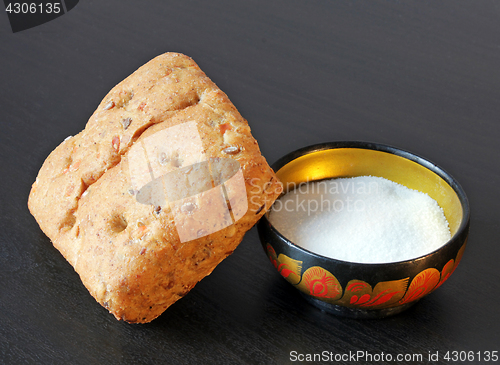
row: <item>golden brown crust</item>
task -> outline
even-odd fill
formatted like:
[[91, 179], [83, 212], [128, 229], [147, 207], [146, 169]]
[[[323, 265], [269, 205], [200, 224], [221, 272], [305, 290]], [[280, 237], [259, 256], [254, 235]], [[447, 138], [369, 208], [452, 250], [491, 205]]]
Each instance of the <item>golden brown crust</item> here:
[[[82, 132], [66, 140], [53, 151], [44, 163], [32, 188], [28, 203], [31, 212], [54, 245], [73, 266], [92, 295], [119, 319], [135, 323], [149, 322], [158, 316], [169, 306], [184, 295], [237, 247], [246, 231], [252, 227], [280, 193], [281, 188], [273, 172], [262, 155], [247, 123], [225, 95], [199, 68], [189, 57], [172, 52], [159, 56], [140, 68], [110, 91], [93, 114]], [[179, 240], [171, 208], [139, 203], [130, 177], [130, 150], [136, 144], [147, 143], [147, 138], [166, 129], [188, 122], [195, 122], [204, 149], [203, 154], [207, 159], [231, 158], [240, 164], [246, 188], [248, 209], [243, 217], [230, 226], [197, 239], [186, 242]]]

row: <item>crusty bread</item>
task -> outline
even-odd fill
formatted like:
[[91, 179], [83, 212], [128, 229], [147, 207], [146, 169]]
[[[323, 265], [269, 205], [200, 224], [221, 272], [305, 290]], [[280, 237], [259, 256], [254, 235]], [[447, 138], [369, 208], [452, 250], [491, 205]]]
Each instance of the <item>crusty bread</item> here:
[[[147, 63], [111, 90], [91, 117], [83, 131], [61, 143], [46, 159], [31, 190], [28, 206], [43, 231], [74, 268], [93, 297], [119, 319], [132, 323], [148, 323], [184, 295], [237, 247], [246, 231], [252, 227], [279, 195], [281, 187], [274, 173], [262, 155], [247, 123], [222, 91], [204, 74], [193, 60], [181, 54], [166, 53]], [[191, 213], [197, 203], [190, 200], [197, 193], [206, 194], [223, 185], [223, 200], [207, 197], [206, 211], [214, 212], [227, 205], [231, 225], [217, 223], [214, 214], [204, 215], [207, 221], [193, 223]], [[177, 146], [175, 157], [161, 151], [162, 145], [171, 152], [174, 145], [179, 145], [175, 128], [184, 128], [194, 141], [184, 149]], [[162, 186], [158, 191], [168, 197], [154, 198], [146, 187], [156, 181]], [[157, 159], [140, 159], [141, 154], [156, 153]], [[181, 171], [189, 175], [182, 184], [179, 175]], [[206, 175], [198, 175], [202, 169]]]

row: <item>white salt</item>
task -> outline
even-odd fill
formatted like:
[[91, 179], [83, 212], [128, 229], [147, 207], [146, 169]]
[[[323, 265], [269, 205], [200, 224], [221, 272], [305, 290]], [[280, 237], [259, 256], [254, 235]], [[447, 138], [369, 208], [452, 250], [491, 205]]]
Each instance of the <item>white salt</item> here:
[[300, 185], [276, 201], [270, 213], [269, 220], [281, 234], [299, 246], [321, 255], [345, 261], [364, 263], [381, 263], [402, 261], [415, 258], [429, 253], [442, 246], [451, 238], [447, 220], [437, 202], [425, 194], [380, 177], [360, 176], [360, 177], [325, 180]]

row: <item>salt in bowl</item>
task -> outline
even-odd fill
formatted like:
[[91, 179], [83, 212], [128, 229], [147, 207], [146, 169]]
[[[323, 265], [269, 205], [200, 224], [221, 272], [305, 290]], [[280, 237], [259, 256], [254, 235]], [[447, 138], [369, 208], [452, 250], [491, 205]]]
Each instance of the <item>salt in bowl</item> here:
[[269, 221], [269, 211], [258, 223], [259, 238], [270, 261], [281, 275], [302, 294], [307, 301], [325, 311], [343, 316], [355, 318], [380, 318], [400, 313], [441, 286], [455, 270], [461, 259], [465, 249], [469, 230], [470, 212], [468, 201], [465, 193], [457, 181], [448, 173], [433, 163], [419, 156], [394, 147], [369, 142], [330, 142], [306, 147], [293, 152], [281, 158], [272, 166], [285, 188], [307, 182], [327, 179], [368, 175], [382, 177], [427, 194], [440, 205], [449, 224], [451, 239], [435, 251], [409, 260], [386, 263], [365, 263], [349, 262], [323, 256], [302, 248], [286, 238], [286, 232], [279, 232]]

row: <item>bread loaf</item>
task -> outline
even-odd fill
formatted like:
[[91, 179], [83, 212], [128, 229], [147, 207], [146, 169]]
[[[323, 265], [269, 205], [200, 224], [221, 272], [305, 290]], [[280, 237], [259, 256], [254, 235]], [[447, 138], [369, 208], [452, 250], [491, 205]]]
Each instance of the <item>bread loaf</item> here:
[[247, 123], [222, 91], [204, 74], [193, 60], [181, 54], [166, 53], [150, 61], [112, 89], [99, 105], [81, 133], [65, 140], [49, 155], [40, 170], [29, 196], [28, 207], [43, 231], [74, 268], [93, 297], [117, 318], [132, 323], [144, 323], [153, 320], [191, 289], [237, 247], [246, 231], [251, 228], [266, 211], [282, 190], [274, 173], [262, 155]]

